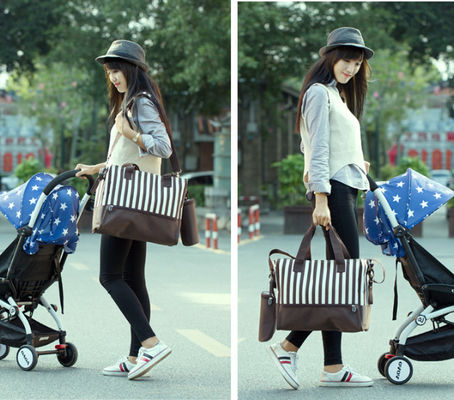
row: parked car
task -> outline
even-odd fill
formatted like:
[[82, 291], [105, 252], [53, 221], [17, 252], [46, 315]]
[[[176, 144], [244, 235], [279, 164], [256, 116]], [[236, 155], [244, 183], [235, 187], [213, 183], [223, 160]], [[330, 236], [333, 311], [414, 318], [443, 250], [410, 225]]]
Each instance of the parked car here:
[[186, 173], [181, 175], [181, 177], [187, 179], [188, 181], [188, 185], [213, 185], [214, 177], [214, 171], [198, 171], [196, 172], [192, 172]]
[[8, 175], [10, 176], [0, 176], [0, 191], [8, 191], [13, 189], [23, 183], [19, 178], [13, 175]]
[[453, 179], [452, 174], [450, 170], [442, 169], [438, 169], [440, 170], [432, 170], [431, 173], [431, 179], [432, 179], [441, 184], [448, 187], [452, 188], [453, 186]]

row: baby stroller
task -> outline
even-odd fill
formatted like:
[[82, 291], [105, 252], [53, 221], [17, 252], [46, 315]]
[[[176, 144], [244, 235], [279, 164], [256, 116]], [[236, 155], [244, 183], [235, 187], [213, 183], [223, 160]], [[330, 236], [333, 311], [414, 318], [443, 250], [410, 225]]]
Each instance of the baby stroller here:
[[[378, 361], [378, 371], [393, 384], [403, 384], [409, 381], [413, 373], [413, 368], [409, 359], [421, 361], [436, 361], [454, 358], [454, 323], [445, 318], [454, 311], [454, 274], [419, 244], [408, 231], [434, 212], [454, 196], [454, 192], [442, 185], [435, 182], [408, 168], [406, 173], [393, 178], [379, 187], [373, 180], [369, 178], [371, 190], [366, 195], [364, 219], [364, 228], [367, 239], [375, 244], [380, 244], [385, 255], [396, 256], [396, 264], [401, 263], [404, 277], [416, 292], [421, 303], [406, 319], [396, 331], [394, 338], [390, 340], [390, 350], [382, 355]], [[416, 328], [425, 325], [430, 320], [432, 324], [431, 329], [421, 334], [410, 336]], [[395, 284], [394, 319], [397, 311], [397, 290]]]
[[[14, 190], [0, 194], [0, 210], [17, 229], [18, 235], [0, 256], [0, 360], [7, 356], [11, 347], [18, 347], [16, 360], [20, 368], [25, 371], [31, 371], [36, 365], [40, 355], [55, 354], [61, 365], [69, 367], [75, 364], [78, 355], [76, 347], [65, 340], [66, 334], [56, 312], [58, 307], [48, 303], [43, 294], [54, 282], [58, 281], [61, 307], [63, 313], [63, 292], [61, 274], [67, 255], [74, 251], [78, 240], [77, 223], [90, 197], [89, 193], [93, 184], [93, 179], [88, 177], [88, 189], [80, 202], [78, 193], [73, 187], [59, 185], [69, 178], [74, 177], [78, 170], [73, 170], [61, 174], [54, 178], [48, 174], [40, 173], [35, 175], [28, 181]], [[34, 312], [39, 305], [43, 306], [56, 322], [57, 329], [51, 329], [32, 318]], [[36, 349], [58, 340], [55, 350], [36, 351]]]

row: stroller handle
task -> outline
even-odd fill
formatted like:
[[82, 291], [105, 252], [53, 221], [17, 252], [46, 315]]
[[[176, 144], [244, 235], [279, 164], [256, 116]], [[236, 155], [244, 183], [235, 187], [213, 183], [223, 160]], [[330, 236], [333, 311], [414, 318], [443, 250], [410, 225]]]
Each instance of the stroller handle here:
[[[66, 180], [75, 176], [80, 170], [81, 169], [79, 169], [75, 170], [67, 171], [57, 176], [49, 182], [45, 188], [44, 188], [43, 192], [47, 197], [51, 191], [58, 185], [65, 181]], [[84, 175], [88, 180], [88, 184], [87, 193], [89, 193], [93, 185], [94, 181], [93, 177], [90, 175]]]
[[367, 178], [369, 182], [370, 188], [370, 189], [373, 193], [377, 188], [378, 190], [378, 186], [377, 183], [373, 180], [369, 174], [367, 174]]

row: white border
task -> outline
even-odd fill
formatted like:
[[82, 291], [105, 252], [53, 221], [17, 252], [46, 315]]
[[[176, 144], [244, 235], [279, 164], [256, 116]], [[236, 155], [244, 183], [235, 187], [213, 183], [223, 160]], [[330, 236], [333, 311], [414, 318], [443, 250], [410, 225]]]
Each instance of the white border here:
[[238, 174], [237, 170], [238, 160], [237, 143], [238, 145], [238, 84], [238, 62], [237, 58], [238, 50], [238, 28], [237, 19], [238, 5], [236, 0], [231, 0], [231, 70], [231, 173], [231, 271], [231, 399], [236, 400], [238, 397], [238, 265], [237, 220], [238, 178]]

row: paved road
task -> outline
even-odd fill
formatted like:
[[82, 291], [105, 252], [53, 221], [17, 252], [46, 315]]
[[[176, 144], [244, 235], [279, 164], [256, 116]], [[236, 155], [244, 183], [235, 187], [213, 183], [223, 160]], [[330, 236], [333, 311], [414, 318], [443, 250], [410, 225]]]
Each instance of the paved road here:
[[[298, 235], [282, 235], [282, 217], [270, 215], [262, 218], [263, 238], [240, 246], [238, 251], [239, 263], [239, 346], [238, 350], [239, 356], [239, 400], [268, 399], [369, 399], [420, 399], [435, 398], [444, 399], [451, 398], [454, 391], [454, 360], [438, 362], [420, 362], [412, 361], [414, 369], [413, 378], [405, 385], [397, 386], [390, 383], [380, 375], [376, 367], [378, 357], [389, 349], [388, 342], [408, 312], [420, 303], [415, 293], [404, 279], [398, 273], [399, 304], [398, 321], [391, 321], [395, 271], [394, 258], [383, 256], [378, 248], [362, 238], [360, 243], [363, 256], [379, 258], [385, 266], [387, 274], [384, 284], [374, 286], [374, 305], [372, 311], [371, 323], [369, 332], [343, 334], [343, 355], [345, 363], [374, 379], [374, 386], [370, 388], [346, 389], [318, 388], [318, 378], [323, 365], [322, 341], [320, 333], [316, 332], [310, 336], [299, 352], [299, 366], [298, 375], [301, 386], [299, 391], [292, 390], [280, 375], [266, 352], [266, 347], [271, 343], [282, 340], [286, 336], [286, 332], [278, 331], [270, 342], [262, 343], [257, 341], [258, 330], [259, 300], [260, 292], [268, 287], [268, 276], [267, 256], [270, 249], [278, 248], [295, 254], [301, 239]], [[447, 226], [443, 209], [424, 222], [424, 237], [419, 241], [443, 263], [454, 270], [454, 239], [447, 239]], [[319, 231], [312, 245], [314, 257], [324, 257], [324, 243], [322, 235]]]
[[[34, 371], [27, 372], [20, 370], [15, 361], [16, 350], [12, 349], [8, 357], [0, 362], [0, 399], [104, 399], [230, 399], [230, 257], [227, 251], [217, 253], [199, 248], [186, 248], [181, 245], [171, 248], [149, 244], [147, 262], [147, 281], [153, 307], [152, 325], [157, 335], [174, 350], [169, 357], [153, 369], [150, 377], [139, 381], [129, 381], [125, 378], [102, 376], [102, 369], [129, 351], [129, 328], [108, 294], [100, 285], [97, 277], [99, 266], [99, 236], [83, 232], [76, 252], [68, 258], [63, 274], [65, 291], [65, 313], [62, 317], [68, 340], [77, 346], [80, 358], [73, 368], [61, 367], [55, 356], [41, 356]], [[14, 232], [6, 223], [0, 223], [0, 248], [4, 249], [15, 236]], [[46, 311], [34, 314], [38, 320], [55, 327]], [[58, 304], [57, 289], [55, 285], [46, 292], [47, 299]]]

